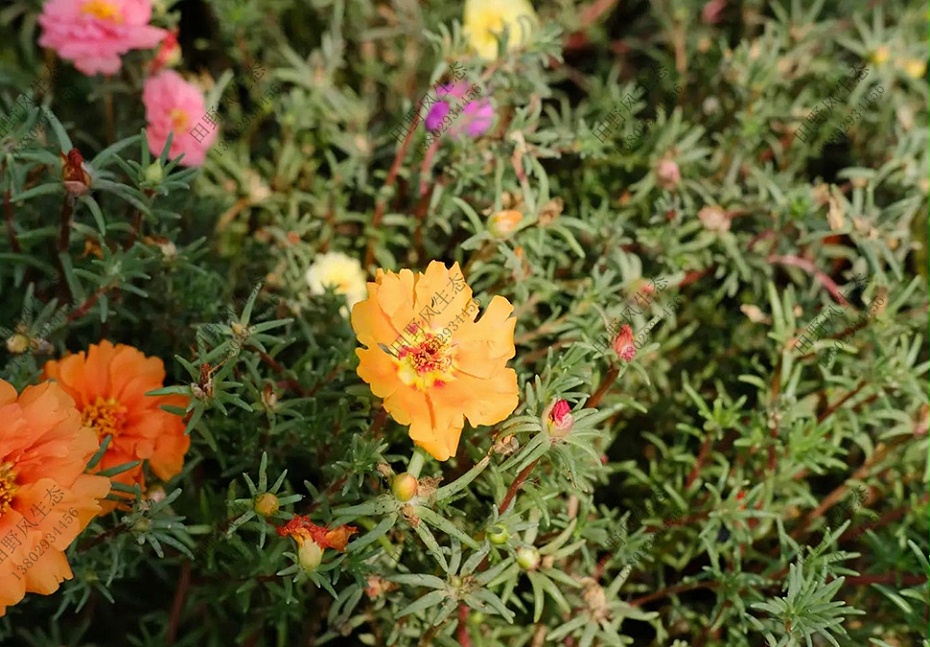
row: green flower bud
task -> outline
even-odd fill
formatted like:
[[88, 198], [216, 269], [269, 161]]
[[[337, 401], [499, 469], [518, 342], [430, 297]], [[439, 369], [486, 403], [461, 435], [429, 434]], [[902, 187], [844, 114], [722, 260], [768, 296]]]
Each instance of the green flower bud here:
[[160, 160], [155, 160], [144, 172], [144, 179], [147, 183], [154, 184], [158, 184], [162, 182], [164, 178], [164, 172], [160, 162]]
[[315, 571], [322, 561], [323, 550], [317, 545], [315, 541], [309, 540], [305, 540], [300, 547], [298, 551], [298, 561], [302, 569], [308, 573]]
[[528, 571], [534, 570], [539, 567], [540, 558], [538, 550], [534, 547], [530, 546], [522, 547], [516, 551], [517, 561], [521, 568]]
[[392, 483], [392, 491], [397, 500], [401, 502], [408, 502], [417, 494], [418, 488], [418, 482], [416, 478], [409, 473], [405, 472], [396, 476]]
[[506, 543], [510, 537], [510, 534], [505, 527], [499, 524], [495, 524], [488, 529], [487, 536], [491, 543], [497, 545], [502, 545]]

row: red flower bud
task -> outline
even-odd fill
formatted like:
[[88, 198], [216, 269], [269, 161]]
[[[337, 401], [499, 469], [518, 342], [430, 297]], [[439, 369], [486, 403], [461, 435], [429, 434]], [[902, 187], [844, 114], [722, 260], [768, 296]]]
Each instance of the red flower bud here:
[[66, 156], [60, 153], [63, 163], [63, 182], [66, 189], [72, 196], [79, 196], [84, 194], [90, 189], [91, 177], [87, 172], [83, 156], [78, 149], [72, 148]]
[[633, 335], [631, 327], [627, 324], [622, 326], [620, 331], [614, 340], [612, 346], [615, 351], [622, 360], [629, 362], [636, 356], [636, 349], [633, 343]]

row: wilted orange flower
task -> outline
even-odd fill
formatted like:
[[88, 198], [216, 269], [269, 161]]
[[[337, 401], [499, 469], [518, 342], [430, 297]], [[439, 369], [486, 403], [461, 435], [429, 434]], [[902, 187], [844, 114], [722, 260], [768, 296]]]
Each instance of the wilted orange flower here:
[[[55, 380], [74, 399], [85, 425], [94, 429], [101, 443], [108, 435], [113, 437], [97, 469], [102, 470], [139, 460], [146, 460], [154, 473], [162, 480], [167, 480], [181, 471], [190, 440], [184, 433], [185, 425], [181, 417], [160, 409], [163, 404], [186, 408], [189, 399], [183, 395], [145, 396], [147, 392], [161, 388], [165, 377], [163, 362], [157, 358], [148, 358], [136, 348], [103, 340], [99, 345], [91, 345], [85, 356], [84, 351], [45, 364], [44, 376]], [[145, 480], [141, 464], [117, 475], [111, 479], [128, 485], [139, 484], [144, 490]], [[116, 506], [111, 502], [103, 504], [107, 513]]]
[[355, 527], [345, 525], [331, 530], [325, 527], [318, 526], [311, 522], [309, 518], [304, 516], [296, 516], [283, 526], [277, 528], [277, 533], [283, 537], [292, 537], [298, 543], [298, 557], [300, 565], [307, 571], [312, 571], [321, 563], [323, 551], [328, 547], [344, 553], [349, 537], [358, 531]]
[[6, 607], [18, 603], [27, 592], [52, 594], [63, 580], [73, 578], [64, 551], [100, 510], [98, 500], [106, 496], [111, 488], [107, 478], [83, 474], [88, 462], [100, 446], [92, 430], [82, 426], [81, 417], [70, 397], [53, 382], [27, 387], [20, 396], [10, 384], [0, 379], [0, 494], [0, 616], [4, 616]]
[[513, 412], [519, 402], [516, 372], [505, 365], [515, 354], [513, 338], [516, 320], [509, 317], [514, 308], [504, 297], [494, 296], [479, 321], [475, 321], [478, 309], [457, 263], [449, 270], [440, 262], [432, 261], [424, 274], [405, 269], [396, 274], [378, 269], [375, 282], [367, 283], [368, 298], [353, 307], [351, 321], [360, 343], [368, 348], [355, 350], [360, 359], [358, 374], [384, 402], [385, 409], [401, 424], [410, 425], [410, 438], [438, 460], [444, 461], [455, 454], [465, 417], [474, 426], [495, 424]]

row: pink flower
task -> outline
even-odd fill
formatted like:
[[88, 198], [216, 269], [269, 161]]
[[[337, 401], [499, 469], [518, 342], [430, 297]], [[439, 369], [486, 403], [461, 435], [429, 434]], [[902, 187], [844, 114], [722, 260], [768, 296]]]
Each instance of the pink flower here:
[[143, 91], [143, 100], [148, 124], [146, 132], [150, 150], [155, 155], [160, 155], [171, 131], [174, 135], [169, 152], [169, 158], [173, 159], [183, 153], [184, 157], [179, 163], [184, 166], [198, 166], [203, 164], [207, 152], [214, 142], [217, 135], [214, 127], [205, 119], [201, 121], [205, 113], [204, 95], [196, 86], [183, 80], [179, 74], [171, 70], [166, 70], [146, 80]]
[[622, 326], [620, 331], [612, 344], [613, 348], [620, 358], [628, 362], [632, 361], [636, 354], [636, 349], [633, 343], [633, 335], [631, 327], [627, 324]]
[[[450, 116], [447, 132], [451, 138], [460, 138], [464, 132], [473, 137], [478, 137], [487, 131], [492, 124], [494, 116], [494, 110], [490, 100], [486, 98], [468, 101], [461, 105], [463, 99], [467, 95], [476, 97], [479, 91], [474, 87], [470, 88], [466, 83], [456, 83], [441, 86], [437, 94], [440, 100], [432, 106], [424, 121], [426, 129], [430, 131], [440, 129], [451, 109], [450, 102], [462, 110]], [[451, 102], [451, 97], [458, 101]]]
[[133, 49], [146, 49], [155, 47], [167, 33], [164, 29], [149, 25], [152, 9], [150, 0], [48, 0], [37, 20], [43, 29], [39, 42], [39, 46], [52, 48], [64, 59], [71, 60], [79, 71], [88, 76], [100, 73], [111, 75], [119, 71], [121, 66], [121, 56]]

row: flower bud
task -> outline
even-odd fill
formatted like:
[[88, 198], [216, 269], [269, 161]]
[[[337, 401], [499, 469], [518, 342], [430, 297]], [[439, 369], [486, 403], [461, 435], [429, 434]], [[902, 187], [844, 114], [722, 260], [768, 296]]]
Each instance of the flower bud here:
[[705, 228], [710, 231], [720, 233], [730, 230], [730, 220], [723, 208], [717, 205], [703, 207], [698, 213], [698, 217]]
[[622, 360], [629, 362], [636, 356], [636, 348], [633, 341], [633, 336], [632, 329], [628, 324], [624, 324], [621, 328], [618, 334], [612, 343], [613, 349]]
[[667, 190], [671, 190], [677, 187], [680, 182], [681, 178], [679, 167], [675, 161], [668, 159], [663, 159], [658, 164], [656, 168], [656, 173], [657, 183], [659, 187]]
[[66, 155], [59, 153], [63, 163], [63, 183], [67, 192], [73, 196], [81, 196], [89, 191], [92, 179], [88, 172], [83, 156], [77, 148], [72, 148]]
[[392, 491], [397, 500], [403, 502], [407, 502], [417, 495], [418, 489], [418, 482], [416, 478], [409, 473], [405, 472], [396, 476], [392, 483]]
[[25, 335], [21, 333], [17, 333], [6, 339], [6, 349], [12, 354], [21, 354], [27, 351], [30, 344], [29, 338]]
[[535, 547], [529, 546], [519, 548], [516, 552], [517, 560], [518, 565], [525, 570], [530, 571], [537, 569], [540, 561], [540, 556], [538, 551]]
[[491, 543], [497, 545], [502, 545], [506, 543], [510, 537], [510, 534], [504, 526], [500, 524], [495, 524], [488, 529], [487, 536]]
[[564, 438], [571, 430], [573, 426], [573, 417], [570, 412], [571, 408], [567, 401], [563, 399], [559, 399], [551, 404], [547, 407], [545, 417], [545, 422], [550, 435], [557, 438]]
[[498, 238], [506, 238], [510, 236], [519, 225], [523, 218], [522, 212], [514, 210], [503, 210], [491, 215], [488, 222], [491, 233]]
[[256, 513], [264, 517], [268, 517], [274, 515], [279, 509], [279, 500], [274, 494], [266, 492], [255, 497], [253, 507]]
[[148, 183], [154, 185], [160, 184], [164, 178], [164, 172], [160, 160], [157, 159], [146, 168], [143, 175], [143, 179]]
[[304, 540], [301, 544], [298, 550], [298, 560], [299, 564], [304, 571], [308, 573], [315, 571], [322, 561], [323, 551], [315, 541], [311, 540]]

